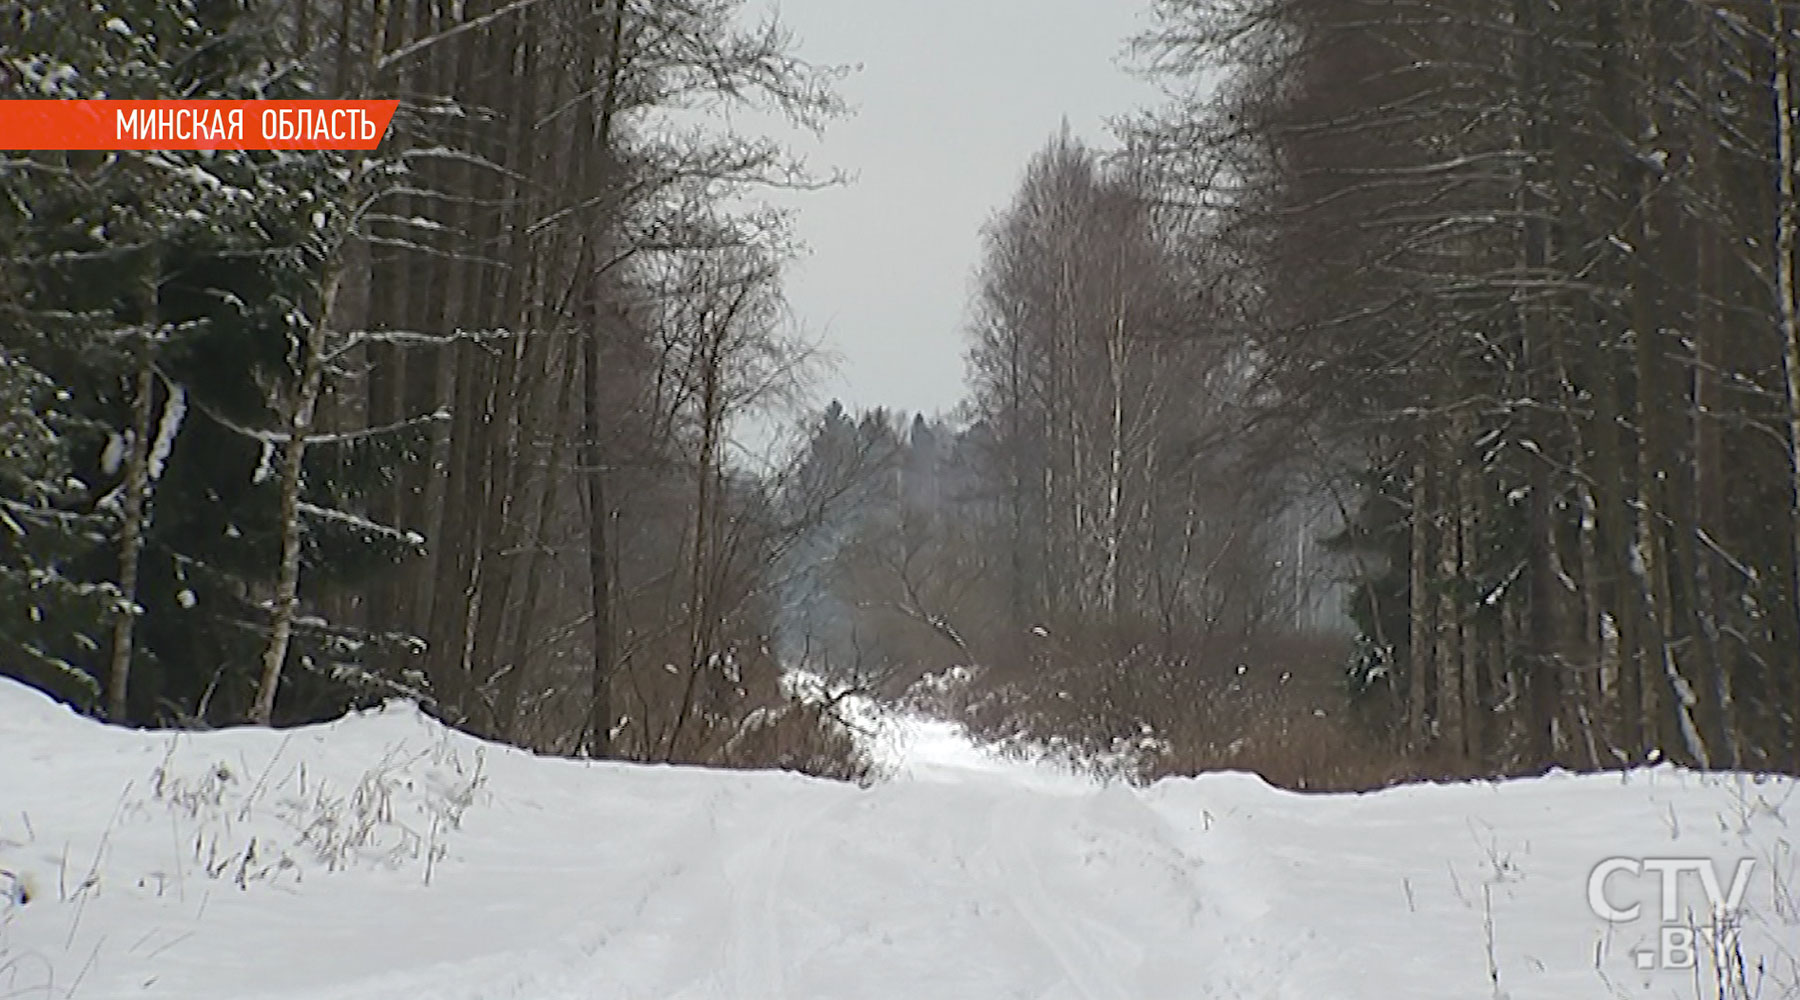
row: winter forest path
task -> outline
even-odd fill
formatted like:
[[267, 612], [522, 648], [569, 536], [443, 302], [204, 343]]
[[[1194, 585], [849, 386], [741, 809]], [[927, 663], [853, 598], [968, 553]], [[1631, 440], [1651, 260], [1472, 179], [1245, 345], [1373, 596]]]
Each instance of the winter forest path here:
[[[475, 742], [403, 707], [285, 733], [254, 729], [176, 736], [99, 728], [15, 687], [0, 689], [0, 867], [32, 883], [32, 902], [0, 906], [0, 997], [158, 997], [185, 1000], [910, 1000], [925, 998], [1068, 1000], [1418, 998], [1491, 995], [1490, 953], [1509, 997], [1669, 996], [1677, 981], [1631, 970], [1627, 941], [1586, 911], [1585, 874], [1602, 855], [1760, 851], [1772, 860], [1788, 831], [1779, 804], [1796, 786], [1673, 772], [1398, 790], [1371, 796], [1300, 797], [1236, 774], [1134, 788], [984, 754], [930, 724], [899, 745], [898, 777], [868, 789], [788, 775], [556, 761]], [[417, 851], [347, 852], [348, 865], [317, 865], [320, 823], [348, 830], [357, 816], [383, 830], [412, 829], [436, 847], [428, 886]], [[280, 853], [298, 865], [236, 885], [235, 866], [209, 877], [194, 860], [255, 838], [259, 865]], [[465, 802], [454, 829], [442, 824], [442, 801]], [[1615, 988], [1605, 988], [1594, 966], [1600, 945]], [[66, 794], [70, 788], [121, 788], [116, 797]], [[1795, 925], [1773, 922], [1770, 933], [1800, 942]]]

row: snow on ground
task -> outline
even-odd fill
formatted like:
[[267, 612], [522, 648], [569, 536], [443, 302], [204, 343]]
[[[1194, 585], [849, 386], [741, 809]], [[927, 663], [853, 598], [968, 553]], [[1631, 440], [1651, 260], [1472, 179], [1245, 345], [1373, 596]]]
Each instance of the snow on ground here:
[[[1048, 790], [1091, 790], [1095, 783], [1136, 772], [1136, 754], [1156, 749], [1160, 744], [1147, 738], [1134, 745], [1122, 740], [1112, 752], [1095, 754], [1064, 745], [1015, 744], [1010, 746], [981, 743], [972, 738], [961, 724], [920, 714], [918, 710], [882, 705], [862, 693], [834, 691], [832, 683], [814, 671], [790, 668], [782, 679], [787, 695], [802, 701], [832, 704], [832, 714], [850, 730], [879, 777], [909, 780], [962, 780], [973, 774], [1004, 778], [1009, 784]], [[946, 690], [967, 682], [967, 674], [955, 668], [944, 675], [927, 676], [914, 687]]]
[[[1800, 997], [1794, 781], [1674, 771], [1401, 789], [1365, 796], [1295, 796], [1238, 773], [1134, 787], [1090, 782], [972, 750], [952, 729], [909, 722], [894, 779], [867, 789], [791, 776], [548, 760], [446, 731], [407, 705], [289, 732], [143, 733], [104, 728], [0, 679], [0, 998], [155, 997], [189, 1000], [430, 1000], [1084, 998], [1676, 998], [1714, 995], [1690, 970], [1640, 969], [1633, 954], [1657, 943], [1657, 872], [1614, 871], [1601, 887], [1605, 906], [1645, 903], [1638, 920], [1608, 925], [1589, 909], [1588, 875], [1603, 859], [1715, 859], [1726, 884], [1739, 857], [1753, 860], [1741, 941], [1755, 997]], [[1705, 898], [1691, 873], [1680, 880], [1684, 904]]]

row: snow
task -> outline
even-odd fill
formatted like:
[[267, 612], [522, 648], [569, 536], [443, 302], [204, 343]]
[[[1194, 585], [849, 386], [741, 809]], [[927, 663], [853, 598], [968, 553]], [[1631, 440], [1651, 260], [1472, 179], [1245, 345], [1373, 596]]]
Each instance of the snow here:
[[1635, 773], [1403, 788], [1362, 796], [1298, 796], [1237, 773], [1133, 787], [976, 749], [952, 724], [904, 717], [874, 728], [894, 778], [866, 789], [796, 776], [544, 759], [448, 731], [405, 702], [312, 728], [171, 734], [108, 729], [0, 679], [0, 997], [159, 997], [189, 1000], [576, 1000], [580, 998], [1215, 998], [1710, 997], [1691, 972], [1638, 968], [1632, 953], [1655, 936], [1655, 877], [1611, 876], [1609, 900], [1644, 903], [1645, 923], [1607, 924], [1589, 910], [1587, 874], [1608, 858], [1712, 857], [1727, 883], [1739, 858], [1754, 859], [1741, 944], [1765, 999], [1800, 991], [1800, 875], [1789, 818], [1800, 805], [1795, 781], [1655, 769]]
[[111, 433], [101, 455], [101, 463], [102, 471], [109, 476], [118, 474], [122, 466], [125, 452], [128, 443], [126, 437], [116, 433]]
[[367, 537], [382, 537], [399, 540], [414, 546], [424, 545], [426, 538], [415, 531], [399, 529], [373, 521], [350, 512], [334, 508], [328, 508], [301, 501], [298, 508], [303, 515], [333, 522], [354, 530]]
[[186, 391], [182, 386], [171, 381], [167, 382], [169, 393], [157, 430], [148, 459], [149, 465], [149, 478], [153, 481], [159, 481], [186, 412]]

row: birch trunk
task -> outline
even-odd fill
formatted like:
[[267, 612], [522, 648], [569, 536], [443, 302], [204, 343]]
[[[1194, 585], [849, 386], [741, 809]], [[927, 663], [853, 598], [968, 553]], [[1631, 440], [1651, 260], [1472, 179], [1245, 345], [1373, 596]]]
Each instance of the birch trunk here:
[[1119, 612], [1119, 582], [1123, 524], [1123, 485], [1125, 474], [1125, 434], [1124, 417], [1125, 370], [1128, 360], [1122, 303], [1108, 343], [1109, 391], [1110, 399], [1108, 455], [1105, 510], [1106, 528], [1104, 539], [1101, 610], [1110, 619]]
[[281, 457], [279, 509], [280, 527], [280, 560], [271, 609], [270, 635], [263, 657], [261, 677], [249, 722], [269, 726], [298, 608], [304, 526], [300, 510], [305, 456], [323, 383], [327, 330], [340, 281], [336, 256], [328, 263], [318, 312], [298, 346], [300, 377], [289, 402]]

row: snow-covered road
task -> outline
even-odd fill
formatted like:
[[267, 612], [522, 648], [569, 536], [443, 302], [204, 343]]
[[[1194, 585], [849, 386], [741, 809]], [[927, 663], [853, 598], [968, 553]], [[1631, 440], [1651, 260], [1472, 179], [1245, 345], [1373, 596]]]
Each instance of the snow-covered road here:
[[1398, 790], [1376, 795], [1298, 797], [1241, 774], [1161, 783], [1148, 789], [1098, 785], [1040, 766], [1004, 763], [958, 743], [953, 729], [921, 729], [905, 750], [901, 777], [868, 790], [798, 777], [544, 760], [447, 732], [406, 706], [285, 734], [251, 730], [180, 736], [109, 731], [0, 680], [0, 871], [12, 873], [14, 903], [0, 903], [0, 997], [366, 1000], [917, 998], [1363, 998], [1699, 996], [1692, 972], [1639, 968], [1633, 953], [1657, 941], [1653, 882], [1614, 878], [1609, 897], [1646, 901], [1644, 922], [1608, 925], [1589, 911], [1587, 875], [1606, 856], [1755, 858], [1743, 948], [1766, 960], [1762, 998], [1800, 995], [1800, 913], [1796, 913], [1795, 783], [1672, 771]]

